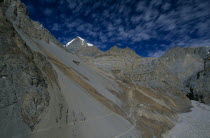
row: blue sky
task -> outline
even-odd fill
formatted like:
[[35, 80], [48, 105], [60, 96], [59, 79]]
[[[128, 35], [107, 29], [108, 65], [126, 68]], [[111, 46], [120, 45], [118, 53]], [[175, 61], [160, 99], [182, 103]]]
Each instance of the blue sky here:
[[174, 46], [188, 47], [203, 46], [210, 46], [210, 0], [135, 0], [21, 0], [27, 5], [31, 19], [38, 21], [54, 35], [58, 40], [64, 44], [77, 36], [84, 38], [87, 41], [95, 45], [102, 50], [106, 50], [115, 45], [122, 47], [129, 47], [141, 56], [152, 56], [156, 57], [161, 55], [165, 51]]

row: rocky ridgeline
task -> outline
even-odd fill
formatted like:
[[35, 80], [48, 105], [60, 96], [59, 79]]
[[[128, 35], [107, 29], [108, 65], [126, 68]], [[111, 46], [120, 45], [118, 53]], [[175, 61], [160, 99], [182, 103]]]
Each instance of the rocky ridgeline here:
[[[209, 78], [208, 73], [209, 75], [208, 54], [209, 47], [188, 48], [184, 48], [176, 47], [169, 50], [164, 55], [159, 58], [146, 58], [138, 56], [135, 52], [128, 48], [122, 49], [115, 46], [104, 52], [97, 50], [100, 52], [95, 51], [95, 53], [90, 56], [87, 51], [88, 47], [83, 50], [84, 47], [80, 47], [80, 43], [78, 43], [73, 46], [75, 47], [77, 46], [81, 48], [77, 50], [77, 55], [80, 56], [80, 51], [82, 51], [83, 58], [87, 64], [93, 65], [100, 69], [113, 75], [118, 79], [126, 83], [130, 83], [138, 85], [146, 86], [152, 88], [161, 88], [165, 89], [172, 88], [182, 91], [186, 94], [193, 96], [193, 99], [196, 99], [206, 103], [210, 103], [209, 98], [210, 96], [208, 82]], [[67, 47], [71, 52], [71, 44]], [[198, 75], [200, 77], [194, 77]]]
[[71, 43], [66, 45], [67, 49], [71, 52], [74, 53], [83, 59], [87, 64], [94, 65], [98, 68], [102, 69], [107, 72], [117, 74], [119, 73], [126, 68], [130, 67], [131, 66], [131, 62], [135, 61], [140, 60], [139, 56], [132, 51], [131, 49], [127, 48], [122, 49], [115, 46], [109, 49], [108, 51], [104, 52], [100, 50], [95, 46], [86, 46], [87, 42], [83, 39], [82, 40], [77, 37], [78, 38], [73, 39], [73, 43], [71, 40]]
[[33, 38], [43, 40], [47, 42], [48, 44], [51, 41], [58, 45], [58, 46], [62, 46], [62, 44], [54, 38], [54, 36], [50, 34], [50, 32], [46, 29], [38, 22], [34, 21], [29, 18], [27, 9], [25, 5], [20, 1], [16, 0], [5, 0], [4, 5], [5, 6], [4, 8], [6, 9], [5, 14], [7, 17], [13, 24], [16, 28], [17, 30], [21, 30], [24, 33], [32, 37]]
[[119, 48], [116, 45], [109, 50], [105, 52], [101, 52], [96, 54], [94, 57], [94, 58], [89, 61], [89, 64], [93, 64], [99, 68], [100, 68], [107, 72], [111, 72], [113, 74], [118, 74], [120, 73], [127, 68], [133, 67], [132, 66], [131, 62], [136, 61], [136, 62], [141, 59], [131, 50], [128, 48], [123, 49]]

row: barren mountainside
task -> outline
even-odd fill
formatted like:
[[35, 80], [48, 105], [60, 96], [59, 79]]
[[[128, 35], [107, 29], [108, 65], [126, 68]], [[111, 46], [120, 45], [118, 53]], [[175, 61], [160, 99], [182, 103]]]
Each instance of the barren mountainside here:
[[120, 138], [162, 137], [164, 133], [173, 128], [179, 120], [179, 113], [188, 112], [192, 106], [190, 99], [197, 100], [206, 104], [210, 104], [210, 56], [208, 47], [188, 48], [183, 48], [177, 47], [167, 51], [164, 55], [159, 58], [147, 58], [138, 56], [135, 52], [128, 48], [122, 49], [115, 46], [104, 52], [100, 50], [95, 46], [78, 37], [73, 40], [65, 47], [50, 34], [41, 24], [30, 19], [25, 5], [19, 0], [6, 0], [0, 2], [0, 138], [7, 138], [15, 137], [20, 138], [44, 138], [61, 137], [65, 138], [69, 137], [76, 138], [105, 138], [109, 137]]
[[[135, 52], [128, 48], [129, 47], [122, 49], [115, 46], [110, 49], [104, 52], [99, 52], [93, 56], [86, 55], [85, 61], [87, 65], [88, 64], [93, 65], [97, 68], [104, 71], [112, 74], [115, 78], [124, 82], [129, 83], [140, 85], [147, 86], [154, 88], [160, 87], [164, 88], [169, 87], [173, 87], [180, 90], [189, 95], [192, 99], [196, 99], [209, 104], [209, 93], [210, 89], [208, 88], [209, 80], [208, 72], [209, 66], [208, 67], [209, 57], [209, 47], [184, 48], [176, 47], [172, 48], [159, 58], [146, 58], [138, 56]], [[67, 47], [71, 52], [71, 44]], [[77, 50], [77, 53], [81, 53], [80, 52], [82, 48]], [[80, 46], [78, 42], [78, 48]]]

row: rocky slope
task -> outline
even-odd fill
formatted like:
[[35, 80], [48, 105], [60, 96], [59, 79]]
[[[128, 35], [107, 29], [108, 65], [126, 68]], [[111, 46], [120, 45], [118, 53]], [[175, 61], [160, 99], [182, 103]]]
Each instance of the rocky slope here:
[[191, 110], [193, 111], [189, 112], [180, 114], [179, 117], [178, 123], [168, 132], [164, 134], [163, 135], [164, 138], [193, 138], [207, 138], [209, 137], [210, 127], [210, 119], [209, 121], [210, 115], [210, 106], [194, 101], [192, 101], [193, 108]]
[[[172, 127], [175, 122], [176, 118], [176, 112], [186, 111], [189, 106], [189, 102], [186, 97], [186, 94], [182, 92], [184, 88], [183, 84], [176, 75], [172, 74], [165, 64], [159, 59], [155, 58], [144, 58], [137, 55], [130, 48], [121, 49], [116, 46], [105, 52], [100, 52], [94, 55], [88, 56], [84, 61], [88, 65], [106, 75], [117, 80], [123, 86], [125, 93], [124, 95], [115, 94], [125, 103], [123, 109], [126, 109], [133, 118], [135, 118], [137, 124], [139, 128], [145, 131], [144, 136], [150, 137], [154, 135], [158, 136], [169, 128]], [[80, 53], [79, 49], [77, 52]]]
[[[94, 55], [88, 56], [84, 61], [88, 65], [96, 69], [109, 76], [114, 78], [129, 87], [126, 91], [126, 98], [123, 100], [126, 104], [124, 108], [128, 108], [132, 113], [135, 119], [138, 118], [136, 122], [141, 120], [139, 124], [141, 124], [147, 120], [144, 126], [140, 125], [144, 131], [149, 131], [144, 129], [145, 125], [146, 126], [155, 130], [156, 131], [150, 131], [147, 133], [158, 136], [161, 131], [167, 130], [163, 127], [170, 127], [171, 122], [173, 127], [172, 119], [166, 111], [161, 108], [159, 111], [159, 107], [152, 108], [151, 106], [145, 106], [148, 104], [152, 104], [148, 101], [152, 100], [161, 105], [161, 103], [173, 111], [178, 112], [188, 111], [187, 110], [189, 104], [185, 96], [192, 100], [196, 100], [208, 104], [210, 103], [209, 96], [210, 98], [209, 85], [209, 47], [185, 48], [176, 47], [169, 50], [164, 55], [159, 58], [145, 58], [137, 56], [130, 48], [121, 49], [117, 47], [114, 47], [109, 50], [104, 52], [100, 52]], [[163, 123], [159, 130], [157, 126], [150, 122], [150, 120]], [[148, 91], [153, 90], [157, 95], [155, 95], [157, 99], [153, 99], [153, 95]], [[147, 87], [144, 92], [147, 93], [141, 93], [142, 86]], [[164, 120], [154, 119], [157, 115]], [[167, 122], [164, 118], [171, 118]], [[145, 120], [139, 119], [146, 116]], [[154, 109], [157, 114], [153, 115]], [[144, 94], [139, 97], [137, 94]], [[147, 98], [143, 96], [149, 97], [149, 99], [145, 100]], [[81, 52], [78, 49], [77, 53]], [[161, 111], [161, 115], [159, 116], [160, 111]], [[139, 87], [141, 88], [139, 91]]]
[[0, 3], [0, 28], [1, 65], [0, 92], [1, 104], [0, 113], [0, 137], [6, 138], [15, 137], [44, 137], [42, 138], [53, 137], [114, 137], [127, 136], [140, 137], [140, 133], [134, 125], [131, 119], [129, 120], [125, 112], [121, 110], [122, 105], [122, 101], [109, 90], [115, 91], [118, 93], [123, 93], [122, 88], [113, 80], [95, 71], [88, 67], [77, 57], [67, 52], [52, 35], [38, 23], [33, 21], [28, 17], [26, 7], [18, 0], [5, 1]]
[[[185, 61], [190, 60], [187, 58], [178, 64], [173, 64], [175, 60], [167, 60], [167, 53], [164, 58], [143, 58], [138, 56], [132, 51], [128, 49], [119, 49], [115, 47], [106, 52], [102, 52], [93, 46], [89, 47], [76, 38], [74, 42], [75, 49], [72, 53], [68, 52], [71, 48], [66, 49], [40, 24], [31, 20], [28, 16], [26, 6], [18, 0], [6, 0], [0, 2], [0, 83], [0, 137], [6, 138], [15, 137], [49, 138], [54, 137], [76, 137], [81, 138], [104, 137], [161, 137], [161, 134], [172, 128], [175, 124], [178, 118], [177, 113], [181, 112], [188, 111], [191, 105], [189, 100], [185, 95], [185, 83], [192, 87], [193, 91], [196, 91], [192, 75], [199, 70], [204, 71], [203, 77], [209, 76], [209, 58], [204, 58], [199, 54], [189, 61], [197, 65], [192, 67], [198, 67], [197, 62], [204, 61], [205, 68], [188, 69], [192, 72], [185, 72]], [[173, 69], [180, 65], [184, 66], [183, 69], [172, 73]], [[209, 79], [199, 80], [196, 80], [203, 84], [207, 85]], [[87, 52], [90, 47], [96, 49]], [[78, 48], [77, 43], [83, 46]], [[204, 101], [207, 96], [204, 95]], [[181, 56], [185, 57], [185, 53]], [[208, 91], [204, 92], [208, 95]], [[176, 75], [181, 73], [183, 75]]]
[[[132, 50], [128, 48], [122, 49], [115, 46], [110, 49], [110, 50], [103, 52], [94, 53], [94, 55], [88, 56], [85, 61], [86, 63], [106, 72], [113, 75], [117, 79], [127, 83], [131, 83], [136, 85], [140, 85], [147, 86], [153, 88], [167, 88], [172, 87], [181, 91], [188, 95], [191, 99], [195, 99], [206, 103], [210, 103], [209, 98], [210, 94], [208, 85], [209, 83], [209, 47], [185, 48], [176, 47], [169, 50], [164, 55], [159, 58], [145, 58], [137, 56]], [[80, 49], [76, 52], [79, 53]]]

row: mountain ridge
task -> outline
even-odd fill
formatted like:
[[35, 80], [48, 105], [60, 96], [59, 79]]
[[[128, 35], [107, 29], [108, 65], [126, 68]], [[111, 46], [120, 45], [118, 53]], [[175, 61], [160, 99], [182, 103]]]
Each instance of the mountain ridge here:
[[[101, 56], [101, 54], [107, 55], [121, 53], [123, 57], [123, 55], [128, 55], [137, 57], [140, 56], [136, 54], [135, 51], [134, 51], [128, 47], [123, 48], [117, 47], [119, 46], [114, 46], [109, 49], [105, 51], [100, 50], [98, 47], [92, 44], [87, 43], [84, 39], [78, 36], [77, 37], [73, 39], [66, 44], [66, 48], [71, 52], [74, 53], [82, 58], [86, 61], [85, 59], [89, 60], [89, 57], [97, 57]], [[88, 44], [90, 45], [92, 46], [88, 46]]]
[[[142, 76], [144, 81], [139, 82], [139, 73], [144, 73], [151, 72], [155, 73], [153, 75], [158, 76], [163, 79], [162, 81], [177, 85], [179, 89], [187, 91], [188, 93], [192, 93], [190, 88], [187, 90], [183, 87], [189, 87], [185, 84], [188, 84], [189, 78], [198, 72], [204, 70], [205, 62], [204, 60], [209, 57], [209, 47], [183, 47], [185, 48], [179, 47], [174, 47], [165, 52], [161, 57], [157, 58], [147, 58], [138, 56], [134, 51], [127, 47], [123, 49], [115, 46], [104, 52], [95, 53], [94, 57], [86, 55], [84, 58], [85, 63], [91, 66], [95, 66], [95, 67], [113, 75], [118, 79], [123, 80], [132, 80], [136, 84], [147, 85], [152, 86], [159, 85], [165, 87], [165, 84], [158, 80], [152, 81], [153, 77], [149, 79], [144, 75]], [[202, 97], [207, 94], [207, 100], [202, 100], [209, 104], [209, 100], [208, 90], [205, 92], [200, 92], [200, 94], [197, 93], [196, 95], [202, 95]], [[159, 74], [163, 74], [167, 72], [170, 77], [168, 78]], [[203, 82], [207, 86], [207, 83]], [[80, 51], [78, 49], [78, 54]]]

